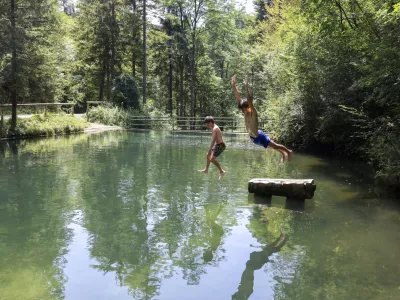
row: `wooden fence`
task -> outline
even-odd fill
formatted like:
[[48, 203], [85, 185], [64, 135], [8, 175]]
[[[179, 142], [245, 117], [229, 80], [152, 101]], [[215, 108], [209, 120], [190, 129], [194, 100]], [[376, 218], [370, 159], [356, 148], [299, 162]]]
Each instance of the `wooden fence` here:
[[[170, 117], [166, 116], [162, 117], [132, 116], [129, 121], [128, 127], [132, 129], [154, 130], [187, 131], [205, 131], [207, 128], [204, 122], [204, 117], [180, 117], [174, 116]], [[214, 117], [216, 124], [220, 127], [223, 132], [245, 133], [246, 129], [243, 116], [239, 117]], [[71, 106], [71, 114], [74, 115], [74, 109], [75, 103], [26, 103], [24, 104], [17, 104], [17, 109], [23, 107], [43, 107], [45, 113], [47, 107], [56, 106], [54, 107]], [[3, 128], [4, 114], [4, 108], [11, 108], [12, 104], [0, 104], [0, 113], [1, 117], [0, 130], [0, 138]], [[86, 116], [88, 122], [89, 120], [89, 115], [90, 105], [105, 104], [103, 101], [87, 101], [87, 105]], [[259, 120], [259, 127], [262, 129], [267, 121], [263, 120]]]

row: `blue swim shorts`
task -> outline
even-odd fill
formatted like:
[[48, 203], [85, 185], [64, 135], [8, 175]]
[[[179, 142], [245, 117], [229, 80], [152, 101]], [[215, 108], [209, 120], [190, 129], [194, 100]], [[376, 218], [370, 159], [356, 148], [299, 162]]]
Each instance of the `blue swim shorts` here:
[[250, 138], [256, 145], [263, 146], [265, 148], [267, 148], [271, 140], [270, 139], [267, 135], [267, 134], [260, 130], [258, 130], [258, 134], [257, 138], [250, 136]]

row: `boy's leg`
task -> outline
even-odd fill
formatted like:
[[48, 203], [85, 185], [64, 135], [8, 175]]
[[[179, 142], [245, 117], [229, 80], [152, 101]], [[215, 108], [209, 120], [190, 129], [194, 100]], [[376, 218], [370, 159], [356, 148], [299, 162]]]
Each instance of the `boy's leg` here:
[[209, 167], [211, 160], [212, 153], [211, 155], [208, 155], [208, 152], [206, 156], [207, 162], [206, 160], [206, 165], [205, 169], [201, 170], [198, 170], [201, 172], [207, 174], [208, 172]]
[[278, 144], [271, 140], [269, 144], [269, 148], [270, 147], [280, 152], [283, 156], [283, 162], [286, 157], [287, 157], [289, 162], [291, 161], [292, 157], [292, 150], [290, 150], [284, 146], [280, 144]]
[[213, 155], [211, 159], [211, 161], [218, 169], [220, 173], [219, 178], [220, 179], [225, 175], [225, 171], [223, 170], [221, 166], [217, 161], [215, 156]]
[[285, 151], [280, 149], [272, 148], [274, 150], [280, 153], [282, 156], [281, 162], [283, 163], [288, 157], [288, 155]]

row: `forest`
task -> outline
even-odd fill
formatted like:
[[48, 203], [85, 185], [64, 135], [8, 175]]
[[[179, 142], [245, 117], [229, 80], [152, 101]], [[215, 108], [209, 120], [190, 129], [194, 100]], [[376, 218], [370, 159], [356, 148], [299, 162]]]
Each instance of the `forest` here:
[[221, 116], [240, 116], [234, 100], [230, 79], [235, 73], [240, 80], [248, 73], [259, 115], [266, 121], [264, 129], [276, 140], [289, 144], [302, 151], [324, 154], [332, 154], [367, 162], [374, 167], [376, 179], [394, 188], [400, 187], [400, 51], [400, 0], [253, 0], [255, 12], [250, 14], [233, 0], [0, 0], [0, 104], [12, 104], [11, 129], [17, 124], [17, 103], [73, 102], [84, 113], [87, 101], [104, 101], [117, 108], [117, 112], [130, 111], [138, 114], [151, 112], [158, 115], [188, 117]]

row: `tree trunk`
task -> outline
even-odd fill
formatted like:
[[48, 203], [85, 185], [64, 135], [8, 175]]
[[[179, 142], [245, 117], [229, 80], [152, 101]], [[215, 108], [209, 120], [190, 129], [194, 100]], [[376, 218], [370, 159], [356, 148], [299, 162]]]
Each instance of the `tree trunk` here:
[[[175, 77], [175, 83], [174, 88], [177, 90], [181, 89], [180, 88], [179, 76], [179, 72], [180, 72], [177, 67], [175, 74], [174, 79]], [[175, 105], [176, 112], [175, 112], [177, 117], [180, 116], [180, 96], [177, 96], [176, 101], [176, 107]]]
[[133, 49], [132, 52], [132, 75], [135, 79], [136, 73], [136, 59], [135, 54]]
[[10, 21], [11, 25], [12, 43], [12, 59], [11, 82], [11, 94], [12, 112], [11, 129], [14, 130], [16, 126], [17, 116], [17, 61], [16, 28], [15, 5], [15, 0], [10, 0]]
[[132, 28], [132, 75], [135, 79], [136, 73], [136, 63], [135, 46], [137, 39], [136, 34], [137, 36], [136, 25], [135, 23], [137, 10], [136, 4], [136, 0], [132, 0], [133, 17]]
[[98, 101], [103, 101], [104, 95], [104, 88], [106, 73], [106, 62], [105, 58], [103, 58], [102, 71], [101, 69], [100, 76], [100, 80], [99, 93], [99, 97]]
[[147, 93], [146, 89], [147, 81], [147, 73], [146, 75], [147, 67], [147, 50], [146, 31], [146, 0], [143, 0], [143, 82], [142, 86], [143, 100], [143, 104], [146, 104]]
[[172, 53], [170, 53], [169, 56], [170, 56], [169, 59], [170, 60], [169, 63], [169, 109], [171, 117], [172, 117], [173, 113], [173, 76], [173, 68]]
[[180, 65], [180, 113], [180, 117], [183, 117], [184, 115], [184, 69], [183, 60], [182, 58], [182, 62]]
[[[110, 102], [110, 90], [111, 92], [110, 87], [110, 66], [109, 62], [106, 66], [106, 76], [107, 80], [106, 87], [106, 96], [107, 102]], [[109, 60], [109, 56], [107, 56], [107, 61]], [[107, 53], [109, 52], [108, 50]]]
[[169, 60], [169, 80], [168, 84], [169, 98], [169, 102], [168, 109], [170, 113], [170, 114], [172, 118], [173, 112], [173, 89], [172, 91], [173, 85], [173, 66], [172, 47], [172, 32], [171, 23], [169, 22], [167, 23], [168, 29], [168, 34], [169, 38], [168, 42]]
[[[195, 45], [196, 41], [194, 40], [196, 39], [195, 30], [192, 36], [192, 38], [193, 44], [191, 56], [191, 112], [190, 117], [194, 118], [195, 116], [195, 76], [196, 78], [195, 69], [195, 52], [196, 50]], [[193, 121], [189, 123], [191, 123], [191, 131], [192, 129], [193, 131], [195, 122]]]
[[116, 45], [115, 37], [116, 35], [116, 27], [115, 6], [115, 1], [113, 0], [111, 3], [112, 24], [111, 29], [111, 54], [110, 71], [111, 79], [109, 82], [109, 87], [108, 85], [109, 93], [109, 100], [111, 99], [112, 89], [112, 84], [115, 77], [115, 67]]

